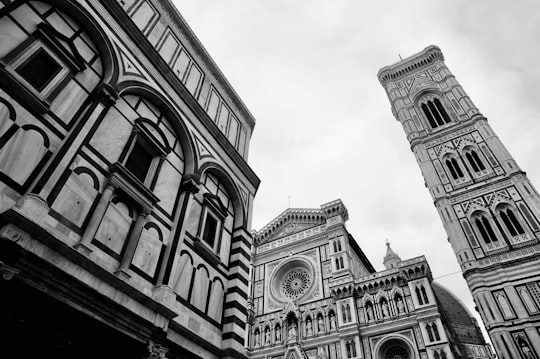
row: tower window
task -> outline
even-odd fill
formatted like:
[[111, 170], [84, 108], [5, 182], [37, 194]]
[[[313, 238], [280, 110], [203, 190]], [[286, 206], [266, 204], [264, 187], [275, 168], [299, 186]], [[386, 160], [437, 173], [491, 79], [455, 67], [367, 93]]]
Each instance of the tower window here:
[[457, 180], [461, 178], [464, 178], [464, 174], [456, 158], [453, 157], [446, 160], [445, 163], [450, 172], [451, 175], [454, 180]]
[[436, 128], [445, 124], [451, 122], [451, 120], [439, 99], [433, 99], [435, 100], [425, 102], [421, 107], [429, 123], [432, 128]]
[[420, 289], [423, 299], [425, 304], [428, 304], [429, 302], [429, 300], [424, 286], [421, 286]]
[[432, 333], [430, 324], [426, 324], [425, 327], [426, 331], [428, 335], [429, 341], [432, 342], [434, 341], [433, 333]]
[[439, 341], [440, 340], [440, 336], [438, 330], [437, 325], [436, 323], [432, 323], [431, 327], [435, 338], [435, 340]]
[[336, 270], [339, 270], [344, 268], [344, 260], [342, 256], [338, 256], [340, 257], [336, 257], [335, 260]]
[[483, 162], [480, 158], [477, 152], [473, 150], [471, 150], [465, 154], [465, 156], [470, 165], [474, 172], [480, 172], [485, 170], [486, 168]]
[[524, 230], [512, 209], [508, 207], [499, 210], [499, 214], [503, 222], [511, 236], [516, 236], [525, 233]]
[[489, 219], [482, 215], [473, 220], [477, 228], [480, 233], [482, 238], [486, 244], [488, 244], [492, 242], [496, 242], [498, 240], [489, 222]]
[[415, 289], [416, 296], [420, 305], [423, 305], [424, 303], [421, 295], [420, 290], [417, 286]]

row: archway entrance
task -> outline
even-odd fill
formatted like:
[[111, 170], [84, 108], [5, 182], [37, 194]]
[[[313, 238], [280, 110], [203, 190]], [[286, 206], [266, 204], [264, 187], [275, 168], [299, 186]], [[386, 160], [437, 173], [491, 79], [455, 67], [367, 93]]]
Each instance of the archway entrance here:
[[393, 337], [383, 341], [379, 347], [376, 358], [379, 359], [414, 359], [415, 357], [414, 352], [409, 342], [401, 338]]

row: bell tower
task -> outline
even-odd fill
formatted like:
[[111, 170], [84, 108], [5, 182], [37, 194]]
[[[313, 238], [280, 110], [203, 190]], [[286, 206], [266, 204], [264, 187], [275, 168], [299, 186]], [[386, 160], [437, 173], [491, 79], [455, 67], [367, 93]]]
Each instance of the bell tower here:
[[389, 98], [393, 115], [401, 123], [443, 224], [462, 271], [491, 339], [500, 358], [540, 358], [540, 198], [536, 190], [482, 115], [445, 64], [441, 50], [435, 46], [430, 46], [419, 53], [380, 70], [378, 77]]

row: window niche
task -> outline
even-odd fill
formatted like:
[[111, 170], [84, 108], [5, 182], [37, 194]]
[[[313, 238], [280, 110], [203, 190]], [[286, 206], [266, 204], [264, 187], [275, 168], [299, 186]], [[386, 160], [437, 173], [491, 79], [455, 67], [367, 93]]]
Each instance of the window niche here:
[[132, 133], [117, 164], [125, 168], [129, 174], [129, 180], [143, 185], [150, 190], [154, 188], [158, 173], [163, 161], [172, 150], [163, 132], [149, 120], [142, 118], [135, 120], [135, 125]]
[[0, 60], [0, 79], [10, 87], [32, 107], [40, 113], [47, 112], [52, 101], [75, 75], [86, 68], [84, 60], [71, 40], [54, 29], [46, 23], [40, 23], [34, 33], [8, 54]]
[[420, 109], [421, 108], [424, 115], [431, 128], [434, 129], [447, 124], [452, 121], [441, 101], [437, 98], [433, 96], [429, 96], [431, 97], [423, 99], [419, 104]]
[[203, 205], [202, 214], [198, 230], [198, 233], [194, 242], [195, 248], [208, 260], [215, 264], [219, 263], [219, 257], [223, 227], [224, 221], [228, 214], [227, 207], [223, 204], [218, 196], [210, 193], [205, 193], [203, 196]]

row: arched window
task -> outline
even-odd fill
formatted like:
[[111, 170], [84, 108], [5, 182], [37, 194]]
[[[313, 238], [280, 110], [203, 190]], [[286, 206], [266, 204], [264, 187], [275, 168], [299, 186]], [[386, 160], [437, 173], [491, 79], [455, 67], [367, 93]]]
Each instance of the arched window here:
[[447, 123], [451, 122], [451, 120], [448, 115], [442, 104], [439, 99], [435, 98], [434, 101], [436, 107], [439, 113], [442, 117], [445, 123]]
[[432, 342], [434, 341], [434, 339], [430, 326], [429, 322], [428, 324], [425, 324], [425, 329], [428, 335], [429, 341]]
[[351, 312], [351, 308], [349, 303], [347, 303], [346, 306], [346, 310], [347, 322], [350, 322], [352, 319]]
[[434, 128], [438, 127], [438, 125], [432, 115], [426, 104], [422, 104], [421, 107], [431, 127]]
[[440, 351], [441, 359], [447, 359], [447, 357], [446, 353], [444, 349], [443, 349]]
[[429, 123], [432, 128], [436, 128], [445, 124], [451, 122], [451, 120], [442, 104], [439, 99], [435, 99], [422, 104], [421, 107]]
[[431, 328], [432, 328], [435, 339], [435, 340], [439, 341], [440, 340], [440, 336], [438, 330], [437, 323], [433, 323], [431, 324]]
[[475, 150], [471, 149], [465, 153], [465, 156], [470, 165], [474, 172], [479, 172], [485, 170], [486, 168], [483, 162], [480, 158], [478, 154]]
[[441, 359], [439, 353], [436, 351], [434, 351], [433, 354], [433, 358], [436, 359]]
[[336, 253], [338, 252], [337, 243], [335, 240], [333, 243], [334, 252]]
[[480, 234], [485, 243], [488, 244], [492, 242], [497, 242], [498, 240], [488, 218], [483, 214], [478, 214], [474, 220], [474, 223]]
[[337, 239], [337, 245], [338, 251], [341, 251], [342, 250], [341, 241], [340, 239]]
[[416, 296], [420, 305], [423, 305], [424, 303], [422, 299], [421, 292], [420, 294], [420, 290], [417, 286], [415, 289]]
[[347, 309], [345, 305], [346, 304], [342, 304], [341, 308], [342, 310], [342, 320], [344, 323], [348, 322], [347, 317]]
[[336, 257], [335, 260], [336, 270], [339, 270], [344, 268], [344, 261], [343, 256], [338, 256], [340, 257]]
[[422, 285], [420, 288], [421, 292], [424, 302], [424, 304], [428, 304], [429, 302], [429, 300], [424, 286]]
[[464, 178], [465, 176], [456, 158], [454, 157], [450, 157], [445, 160], [445, 163], [451, 175], [454, 180], [457, 180], [461, 178]]
[[498, 213], [501, 219], [511, 236], [516, 236], [525, 233], [523, 228], [516, 216], [513, 209], [510, 206], [504, 205], [498, 207]]

